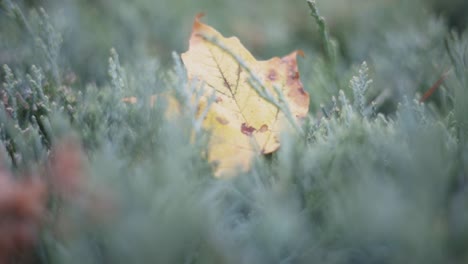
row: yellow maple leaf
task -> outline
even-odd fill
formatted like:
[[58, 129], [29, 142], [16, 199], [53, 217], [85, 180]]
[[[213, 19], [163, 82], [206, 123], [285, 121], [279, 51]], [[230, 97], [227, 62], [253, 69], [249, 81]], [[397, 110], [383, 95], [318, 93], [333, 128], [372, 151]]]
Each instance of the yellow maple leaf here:
[[245, 170], [249, 169], [254, 155], [271, 153], [279, 148], [279, 135], [287, 126], [284, 113], [276, 106], [259, 95], [249, 82], [254, 74], [269, 94], [276, 95], [274, 87], [278, 87], [283, 95], [295, 122], [307, 115], [309, 104], [309, 95], [304, 90], [300, 80], [296, 58], [298, 52], [296, 51], [282, 58], [275, 57], [266, 61], [257, 61], [253, 56], [240, 42], [236, 37], [225, 38], [213, 28], [200, 22], [200, 15], [195, 20], [189, 44], [189, 50], [181, 55], [190, 80], [197, 80], [201, 82], [199, 89], [203, 89], [203, 97], [199, 108], [204, 109], [207, 99], [214, 94], [216, 99], [211, 105], [207, 115], [203, 122], [203, 127], [211, 131], [212, 135], [208, 147], [208, 160], [216, 164], [216, 176], [229, 176], [234, 174], [238, 169]]

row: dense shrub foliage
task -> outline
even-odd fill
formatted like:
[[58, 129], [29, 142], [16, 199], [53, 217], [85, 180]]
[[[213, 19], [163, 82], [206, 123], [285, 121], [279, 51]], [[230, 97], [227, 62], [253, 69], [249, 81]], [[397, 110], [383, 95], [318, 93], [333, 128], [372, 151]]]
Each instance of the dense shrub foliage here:
[[[346, 0], [309, 1], [185, 1], [116, 0], [112, 1], [24, 1], [0, 0], [0, 155], [0, 263], [466, 263], [468, 259], [468, 72], [468, 33], [464, 33], [464, 15], [468, 9], [464, 1]], [[310, 110], [302, 125], [301, 133], [283, 133], [280, 150], [267, 156], [257, 156], [251, 170], [228, 179], [214, 178], [212, 164], [207, 163], [206, 150], [210, 133], [201, 129], [196, 107], [191, 103], [193, 92], [178, 53], [185, 51], [192, 18], [200, 11], [206, 11], [208, 21], [230, 35], [238, 35], [258, 58], [281, 55], [295, 48], [302, 48], [306, 56], [300, 63], [301, 79], [311, 98]], [[173, 93], [181, 106], [180, 115], [166, 115], [169, 102], [158, 96], [154, 105], [149, 99], [153, 94]], [[122, 99], [133, 96], [138, 99], [135, 104], [124, 103]]]

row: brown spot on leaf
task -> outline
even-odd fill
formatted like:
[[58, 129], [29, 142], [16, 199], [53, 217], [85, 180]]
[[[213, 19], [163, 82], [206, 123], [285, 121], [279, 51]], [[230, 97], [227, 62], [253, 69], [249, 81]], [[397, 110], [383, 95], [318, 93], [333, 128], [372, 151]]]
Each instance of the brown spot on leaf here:
[[268, 72], [268, 76], [267, 76], [270, 81], [274, 81], [277, 80], [277, 73], [274, 69], [270, 69], [269, 74]]
[[254, 127], [247, 125], [249, 124], [243, 123], [242, 122], [241, 128], [241, 132], [246, 135], [249, 136], [253, 135], [252, 134], [256, 129]]
[[222, 117], [218, 117], [220, 116], [216, 117], [216, 119], [219, 123], [223, 125], [227, 125], [229, 122], [228, 120]]
[[305, 91], [301, 86], [298, 90], [302, 95], [306, 96], [307, 95]]
[[290, 69], [288, 73], [287, 83], [290, 87], [299, 81], [299, 71], [298, 73], [297, 69]]
[[[291, 100], [295, 102], [296, 105], [307, 106], [309, 103], [309, 97], [308, 93], [304, 90], [300, 81], [298, 81], [293, 85], [297, 87], [295, 88], [290, 90], [290, 91], [287, 95]], [[302, 113], [299, 115], [296, 114], [297, 119], [298, 118], [306, 115]]]
[[268, 126], [265, 124], [263, 124], [258, 131], [258, 132], [262, 133], [268, 131]]

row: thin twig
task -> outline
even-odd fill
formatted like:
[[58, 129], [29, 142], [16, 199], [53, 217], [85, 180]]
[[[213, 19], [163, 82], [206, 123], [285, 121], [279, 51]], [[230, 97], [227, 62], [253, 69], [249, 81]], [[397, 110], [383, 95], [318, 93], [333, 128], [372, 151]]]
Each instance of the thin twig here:
[[419, 101], [422, 102], [423, 102], [427, 101], [440, 86], [441, 86], [448, 76], [451, 70], [446, 70], [442, 75], [424, 94]]
[[[311, 16], [314, 18], [319, 30], [323, 44], [322, 42], [325, 52], [325, 56], [329, 63], [328, 67], [329, 73], [331, 77], [335, 83], [336, 89], [340, 89], [340, 84], [338, 76], [336, 71], [337, 69], [337, 53], [336, 42], [333, 41], [331, 37], [326, 23], [324, 17], [320, 16], [318, 8], [315, 0], [307, 0], [307, 3], [311, 11]], [[336, 92], [337, 90], [333, 91]]]

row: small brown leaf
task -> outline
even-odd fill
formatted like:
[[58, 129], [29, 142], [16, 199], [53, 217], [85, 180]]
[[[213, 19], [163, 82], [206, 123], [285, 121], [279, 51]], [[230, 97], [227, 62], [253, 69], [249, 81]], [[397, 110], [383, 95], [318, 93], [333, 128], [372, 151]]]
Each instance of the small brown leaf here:
[[432, 95], [443, 83], [448, 76], [449, 72], [450, 71], [447, 71], [442, 74], [442, 76], [424, 93], [425, 94], [421, 97], [420, 102], [424, 102], [428, 100]]

